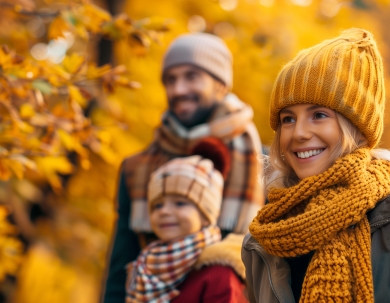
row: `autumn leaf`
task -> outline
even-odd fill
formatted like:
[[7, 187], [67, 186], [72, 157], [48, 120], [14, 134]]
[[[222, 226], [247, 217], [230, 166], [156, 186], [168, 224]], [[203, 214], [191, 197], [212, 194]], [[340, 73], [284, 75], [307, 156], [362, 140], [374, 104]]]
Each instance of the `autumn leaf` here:
[[123, 65], [119, 65], [121, 66], [117, 66], [106, 73], [104, 75], [102, 78], [103, 82], [103, 87], [107, 92], [111, 93], [114, 91], [116, 86], [120, 86], [128, 88], [139, 88], [141, 87], [140, 83], [133, 81], [129, 80], [127, 77], [123, 76], [127, 71], [126, 67]]
[[35, 115], [35, 111], [33, 106], [29, 103], [26, 103], [22, 104], [19, 110], [20, 113], [19, 114], [22, 119], [27, 119], [33, 117]]
[[78, 11], [78, 12], [85, 25], [91, 32], [96, 33], [100, 32], [102, 23], [109, 21], [111, 18], [110, 14], [106, 11], [90, 3], [89, 4], [82, 5]]
[[7, 164], [7, 159], [0, 159], [0, 180], [6, 181], [7, 179], [8, 181], [12, 174]]
[[122, 13], [114, 17], [111, 21], [107, 22], [102, 25], [102, 33], [107, 36], [111, 38], [116, 40], [124, 38], [128, 36], [129, 34], [133, 29], [132, 21], [130, 19], [126, 14]]
[[0, 234], [0, 260], [1, 264], [0, 269], [0, 282], [2, 282], [7, 275], [15, 275], [23, 259], [23, 246], [21, 242], [17, 238]]
[[89, 64], [88, 62], [88, 67], [86, 73], [87, 80], [88, 79], [95, 79], [100, 78], [105, 74], [111, 70], [111, 66], [107, 64], [104, 65], [99, 67], [96, 66], [96, 63], [92, 62], [90, 62]]
[[48, 31], [48, 35], [49, 39], [56, 39], [60, 37], [65, 37], [64, 32], [71, 31], [70, 25], [64, 20], [62, 15], [60, 15], [54, 19], [50, 24]]
[[70, 98], [78, 103], [81, 107], [85, 107], [87, 105], [87, 101], [84, 97], [82, 93], [80, 92], [79, 88], [73, 85], [69, 85], [71, 86], [68, 86]]
[[34, 80], [32, 83], [32, 87], [37, 90], [41, 92], [42, 94], [47, 95], [52, 93], [52, 86], [47, 82], [43, 80]]
[[48, 156], [43, 158], [36, 158], [32, 159], [37, 163], [37, 169], [49, 182], [52, 187], [56, 192], [60, 192], [62, 190], [62, 186], [61, 181], [57, 173], [66, 174], [71, 174], [74, 168], [73, 166], [66, 157], [58, 157]]
[[72, 53], [71, 55], [66, 56], [62, 62], [62, 66], [64, 67], [64, 70], [71, 74], [76, 74], [81, 68], [85, 62], [85, 57], [80, 55], [76, 53]]

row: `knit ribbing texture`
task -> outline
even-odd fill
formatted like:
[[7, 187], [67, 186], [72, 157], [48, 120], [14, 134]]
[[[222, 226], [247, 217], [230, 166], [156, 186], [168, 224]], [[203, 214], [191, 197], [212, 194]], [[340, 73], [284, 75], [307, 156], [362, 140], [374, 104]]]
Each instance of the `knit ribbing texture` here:
[[323, 173], [303, 179], [296, 185], [289, 188], [271, 190], [268, 197], [270, 202], [260, 210], [250, 226], [250, 231], [252, 235], [265, 249], [270, 254], [282, 257], [293, 257], [309, 253], [314, 249], [315, 253], [308, 267], [302, 288], [300, 303], [335, 302], [341, 302], [374, 303], [370, 250], [371, 251], [370, 227], [366, 215], [367, 211], [375, 207], [376, 203], [390, 194], [390, 162], [385, 160], [378, 160], [372, 159], [369, 149], [362, 148], [337, 160], [333, 166]]
[[167, 51], [164, 58], [162, 72], [162, 76], [170, 68], [178, 65], [187, 64], [194, 65], [206, 71], [217, 78], [224, 83], [227, 87], [231, 88], [233, 84], [232, 55], [225, 42], [220, 38], [214, 35], [206, 33], [193, 33], [182, 35], [172, 42]]
[[285, 107], [296, 104], [316, 104], [331, 108], [342, 114], [352, 122], [367, 137], [369, 147], [375, 147], [378, 143], [383, 131], [383, 120], [385, 101], [385, 89], [382, 59], [372, 34], [364, 29], [353, 28], [342, 32], [339, 37], [325, 41], [310, 48], [303, 50], [283, 68], [278, 76], [271, 96], [270, 117], [271, 126], [275, 131], [279, 124], [279, 111]]

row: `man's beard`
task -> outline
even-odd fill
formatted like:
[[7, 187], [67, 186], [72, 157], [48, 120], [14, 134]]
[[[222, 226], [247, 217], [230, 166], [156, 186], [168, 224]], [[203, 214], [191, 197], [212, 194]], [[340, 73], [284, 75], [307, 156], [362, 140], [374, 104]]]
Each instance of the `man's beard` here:
[[[191, 128], [197, 125], [199, 125], [207, 122], [214, 111], [217, 105], [217, 101], [213, 101], [215, 102], [211, 102], [211, 105], [207, 107], [201, 107], [199, 106], [196, 110], [191, 116], [184, 119], [177, 116], [171, 109], [170, 112], [183, 126], [187, 128]], [[200, 101], [200, 97], [195, 94], [190, 94], [192, 95], [181, 96], [173, 98], [168, 102], [171, 106], [177, 102], [181, 102], [183, 100], [191, 100], [197, 103], [201, 102]]]

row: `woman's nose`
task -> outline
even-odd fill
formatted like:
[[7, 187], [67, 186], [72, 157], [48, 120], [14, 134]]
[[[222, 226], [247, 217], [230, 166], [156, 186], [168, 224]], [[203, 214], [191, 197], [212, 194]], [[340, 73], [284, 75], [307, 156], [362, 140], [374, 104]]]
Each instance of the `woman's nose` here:
[[310, 128], [310, 123], [304, 119], [297, 119], [294, 130], [293, 136], [295, 140], [302, 141], [307, 140], [311, 138], [313, 134], [312, 135], [312, 131]]

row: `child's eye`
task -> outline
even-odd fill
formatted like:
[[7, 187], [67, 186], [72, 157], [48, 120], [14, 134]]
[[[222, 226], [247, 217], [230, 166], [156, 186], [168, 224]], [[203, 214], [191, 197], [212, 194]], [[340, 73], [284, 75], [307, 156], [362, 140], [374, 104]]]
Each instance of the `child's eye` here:
[[163, 207], [163, 203], [155, 203], [153, 207], [153, 209], [161, 209]]
[[295, 122], [295, 119], [293, 117], [289, 116], [286, 116], [281, 118], [281, 122], [282, 124], [291, 123]]
[[188, 202], [182, 201], [178, 201], [174, 204], [179, 207], [183, 206], [188, 205]]

